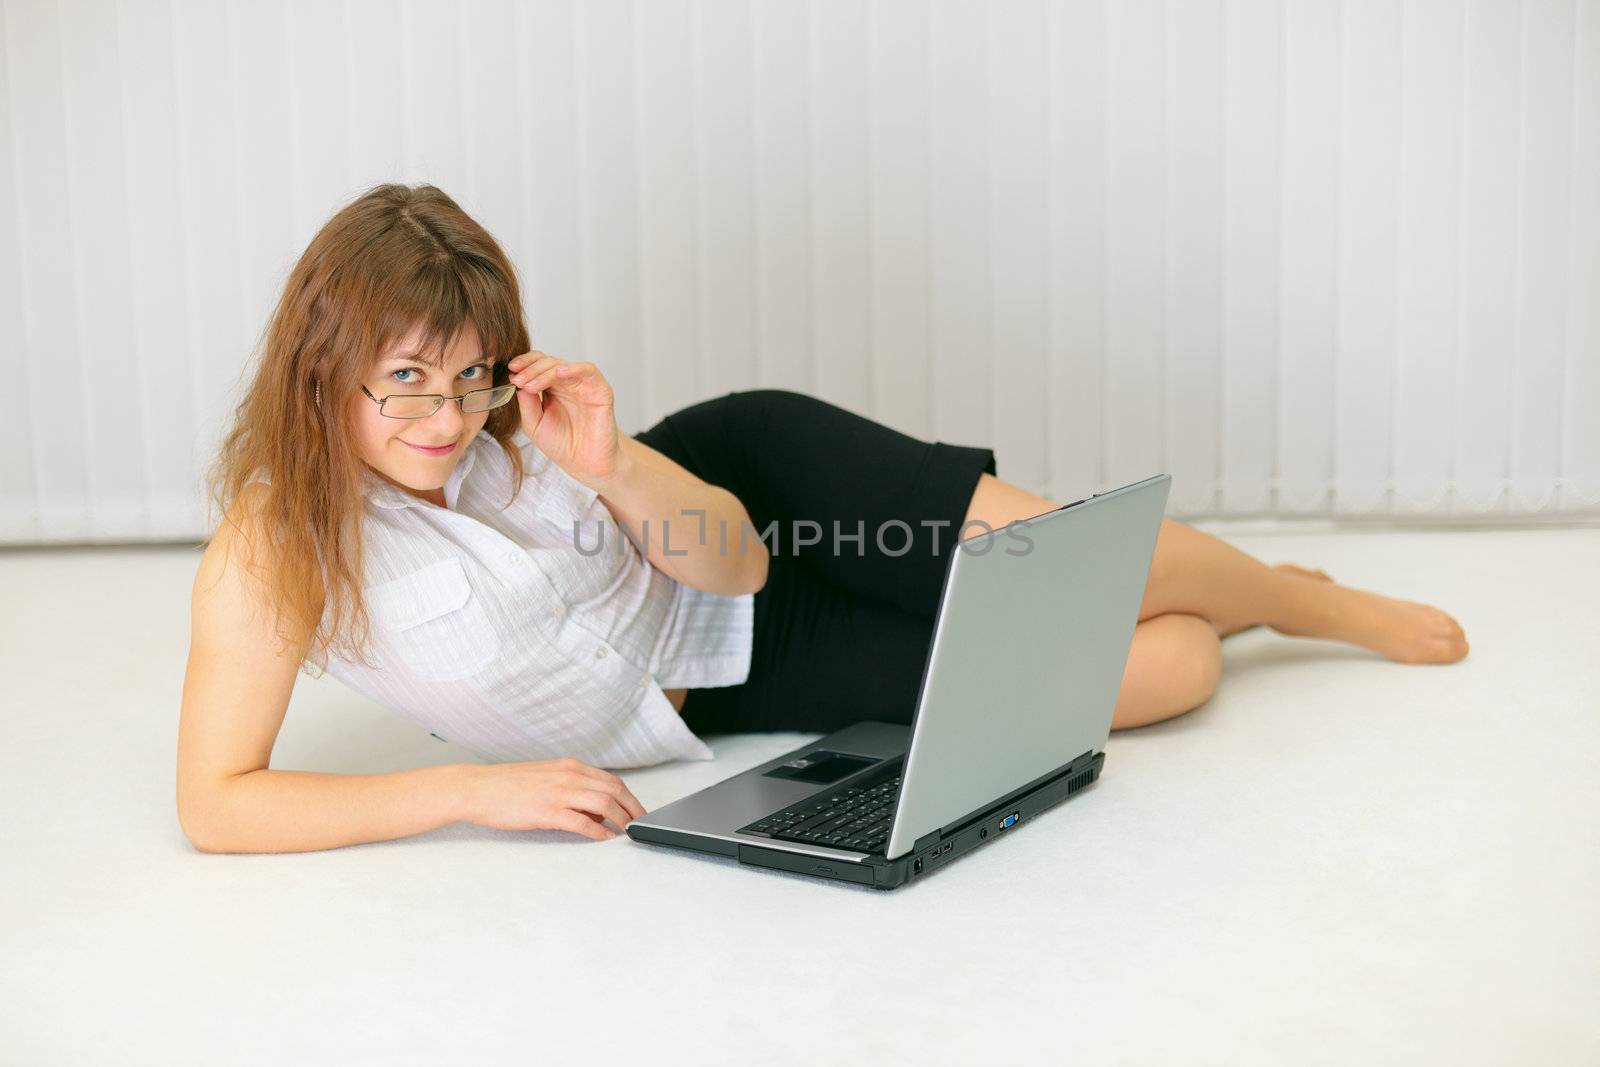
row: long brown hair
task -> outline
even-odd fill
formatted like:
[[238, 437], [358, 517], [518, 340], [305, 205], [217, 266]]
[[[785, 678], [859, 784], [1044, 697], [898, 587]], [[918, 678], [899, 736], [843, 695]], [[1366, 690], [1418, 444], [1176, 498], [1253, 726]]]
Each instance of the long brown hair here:
[[[347, 422], [348, 407], [381, 352], [422, 325], [421, 358], [437, 366], [466, 323], [476, 328], [497, 385], [508, 380], [507, 361], [529, 348], [515, 269], [495, 240], [447, 195], [432, 185], [385, 184], [372, 188], [339, 210], [318, 232], [292, 269], [265, 334], [258, 366], [207, 478], [212, 507], [243, 533], [251, 553], [245, 565], [258, 575], [280, 636], [285, 620], [295, 633], [312, 635], [306, 657], [324, 671], [330, 648], [362, 663], [371, 628], [362, 593], [363, 467]], [[513, 498], [523, 482], [521, 456], [511, 441], [520, 421], [518, 404], [490, 410], [484, 427], [508, 454], [515, 472]], [[247, 532], [233, 509], [250, 482], [267, 482], [249, 503]]]

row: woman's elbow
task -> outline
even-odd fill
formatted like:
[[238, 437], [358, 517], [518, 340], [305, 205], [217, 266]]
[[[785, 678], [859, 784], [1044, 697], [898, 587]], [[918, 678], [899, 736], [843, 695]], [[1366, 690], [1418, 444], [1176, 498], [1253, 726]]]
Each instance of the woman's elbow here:
[[212, 854], [230, 852], [221, 838], [210, 825], [191, 813], [187, 813], [180, 805], [179, 812], [179, 823], [185, 837], [197, 852]]
[[198, 796], [191, 790], [180, 789], [177, 798], [177, 815], [180, 827], [185, 837], [196, 851], [203, 853], [224, 853], [238, 851], [228, 839], [226, 828], [218, 817], [218, 805], [204, 797]]
[[759, 545], [754, 552], [750, 553], [751, 558], [745, 567], [742, 581], [736, 595], [759, 593], [766, 583], [769, 571], [770, 557], [765, 545]]

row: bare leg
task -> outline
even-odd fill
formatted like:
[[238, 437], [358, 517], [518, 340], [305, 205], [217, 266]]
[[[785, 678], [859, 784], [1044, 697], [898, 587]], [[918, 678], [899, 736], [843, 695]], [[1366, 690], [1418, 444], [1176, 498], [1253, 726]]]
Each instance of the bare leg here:
[[1136, 624], [1111, 726], [1115, 730], [1146, 725], [1180, 715], [1208, 701], [1217, 687], [1222, 669], [1220, 639], [1210, 622], [1197, 616], [1175, 613], [1156, 616]]
[[[1333, 582], [1332, 578], [1321, 570], [1304, 568], [1290, 563], [1273, 564], [1273, 569], [1281, 573], [1292, 575], [1307, 579], [1325, 582]], [[1219, 637], [1226, 637], [1243, 630], [1253, 628], [1262, 623], [1225, 625], [1218, 623], [1211, 623]]]
[[[1163, 519], [1139, 616], [1140, 621], [1171, 613], [1195, 615], [1209, 621], [1220, 634], [1263, 623], [1286, 635], [1325, 638], [1361, 645], [1404, 663], [1449, 663], [1465, 657], [1469, 647], [1457, 621], [1437, 608], [1314, 580], [1275, 569], [1216, 538], [1178, 522]], [[966, 520], [981, 519], [994, 528], [1058, 507], [1056, 503], [984, 473], [969, 505]]]

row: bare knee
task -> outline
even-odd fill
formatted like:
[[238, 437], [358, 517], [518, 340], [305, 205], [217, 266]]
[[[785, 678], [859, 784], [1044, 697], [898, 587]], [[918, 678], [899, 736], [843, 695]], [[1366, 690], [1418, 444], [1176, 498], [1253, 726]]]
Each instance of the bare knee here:
[[1010, 522], [1036, 517], [1060, 506], [1056, 503], [988, 473], [984, 472], [980, 476], [967, 508], [963, 523], [980, 522], [995, 530], [1005, 528]]
[[1112, 722], [1112, 730], [1141, 726], [1177, 716], [1206, 703], [1219, 685], [1221, 670], [1221, 642], [1210, 622], [1194, 615], [1168, 612], [1137, 624]]

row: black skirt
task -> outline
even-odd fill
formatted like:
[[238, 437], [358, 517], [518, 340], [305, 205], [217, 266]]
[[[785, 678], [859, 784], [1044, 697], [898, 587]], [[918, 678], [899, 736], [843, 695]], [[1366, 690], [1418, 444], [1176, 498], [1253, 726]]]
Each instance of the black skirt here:
[[[814, 397], [786, 390], [763, 389], [732, 393], [682, 409], [635, 436], [707, 482], [732, 491], [751, 515], [750, 541], [762, 534], [771, 555], [767, 582], [754, 598], [753, 655], [748, 679], [739, 685], [690, 690], [682, 710], [685, 722], [697, 734], [783, 731], [828, 732], [864, 719], [909, 723], [918, 693], [946, 569], [981, 473], [995, 474], [995, 453], [987, 448], [923, 441]], [[691, 516], [671, 523], [670, 540], [681, 544], [679, 527], [698, 535], [698, 521]], [[736, 551], [740, 530], [727, 530], [728, 551]], [[708, 543], [722, 544], [718, 530], [706, 530]]]

